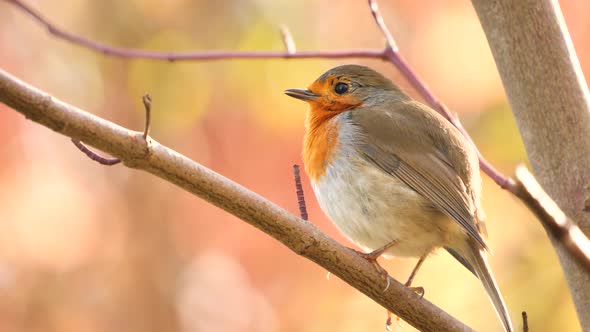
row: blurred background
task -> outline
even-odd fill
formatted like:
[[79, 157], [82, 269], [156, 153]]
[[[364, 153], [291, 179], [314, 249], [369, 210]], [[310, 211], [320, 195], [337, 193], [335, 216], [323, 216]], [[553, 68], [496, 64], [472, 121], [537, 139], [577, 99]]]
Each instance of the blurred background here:
[[[327, 280], [325, 270], [293, 253], [255, 228], [154, 176], [122, 166], [102, 167], [78, 152], [68, 139], [24, 119], [21, 115], [0, 104], [0, 230], [0, 331], [9, 331], [357, 331], [384, 331], [385, 310], [334, 276]], [[0, 0], [0, 67], [62, 100], [124, 126], [141, 131], [144, 119], [141, 97], [147, 91], [153, 96], [152, 138], [272, 200], [292, 212], [298, 213], [291, 166], [302, 163], [300, 154], [306, 105], [282, 94], [285, 88], [305, 87], [324, 71], [339, 64], [358, 63], [378, 69], [418, 98], [391, 64], [375, 60], [243, 60], [173, 63], [112, 58], [57, 40], [16, 8]], [[364, 1], [172, 0], [93, 1], [89, 0], [30, 0], [26, 1], [62, 29], [116, 46], [169, 51], [208, 50], [284, 50], [278, 27], [289, 27], [299, 50], [329, 50], [383, 47], [384, 41]], [[527, 159], [483, 33], [470, 1], [398, 1], [380, 1], [381, 10], [405, 57], [440, 98], [459, 116], [485, 156], [501, 171], [511, 175], [516, 165]], [[521, 204], [484, 176], [484, 205], [488, 218], [489, 243], [494, 253], [490, 260], [516, 326], [521, 329], [520, 311], [527, 310], [532, 331], [579, 331], [573, 306], [555, 254], [540, 224]], [[426, 288], [426, 298], [479, 331], [500, 331], [500, 324], [480, 282], [444, 251], [428, 259], [414, 283]], [[561, 6], [584, 72], [590, 72], [590, 1], [563, 0]], [[319, 209], [306, 176], [303, 180], [311, 221], [340, 242], [351, 247]], [[394, 278], [405, 281], [416, 259], [395, 259], [381, 262]], [[414, 331], [403, 322], [393, 331]]]

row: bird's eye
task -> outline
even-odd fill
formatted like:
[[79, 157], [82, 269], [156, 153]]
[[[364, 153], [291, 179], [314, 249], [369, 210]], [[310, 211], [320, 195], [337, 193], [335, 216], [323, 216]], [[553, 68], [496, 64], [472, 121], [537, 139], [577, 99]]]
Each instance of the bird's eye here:
[[345, 83], [339, 82], [341, 83], [337, 83], [334, 88], [334, 92], [340, 95], [345, 94], [349, 89], [349, 85]]

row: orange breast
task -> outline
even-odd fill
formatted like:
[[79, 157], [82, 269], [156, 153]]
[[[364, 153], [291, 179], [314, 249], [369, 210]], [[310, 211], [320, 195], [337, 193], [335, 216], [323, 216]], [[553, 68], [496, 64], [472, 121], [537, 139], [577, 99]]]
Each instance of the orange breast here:
[[330, 164], [333, 159], [336, 146], [338, 142], [338, 133], [339, 127], [337, 121], [334, 117], [338, 113], [332, 112], [314, 112], [313, 110], [308, 114], [307, 123], [307, 131], [305, 135], [303, 155], [306, 171], [311, 180], [315, 182], [319, 180], [326, 172], [326, 167]]

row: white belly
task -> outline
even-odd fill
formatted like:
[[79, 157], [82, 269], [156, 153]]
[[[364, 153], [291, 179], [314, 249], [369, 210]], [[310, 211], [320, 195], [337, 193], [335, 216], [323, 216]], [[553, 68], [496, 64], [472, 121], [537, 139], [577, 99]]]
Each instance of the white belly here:
[[325, 175], [311, 185], [322, 209], [341, 232], [353, 242], [368, 252], [379, 248], [395, 240], [400, 241], [388, 251], [385, 256], [421, 256], [447, 243], [449, 232], [455, 231], [456, 224], [431, 205], [427, 200], [393, 176], [387, 174], [358, 156], [351, 158], [353, 151], [346, 151], [349, 157], [345, 158], [335, 158], [328, 167]]

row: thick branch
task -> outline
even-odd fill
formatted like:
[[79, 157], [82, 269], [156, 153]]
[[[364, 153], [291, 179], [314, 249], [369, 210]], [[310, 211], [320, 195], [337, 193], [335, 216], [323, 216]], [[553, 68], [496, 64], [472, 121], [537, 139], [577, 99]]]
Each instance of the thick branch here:
[[396, 281], [392, 281], [388, 290], [384, 292], [386, 282], [371, 264], [356, 252], [339, 244], [328, 237], [312, 224], [299, 218], [255, 193], [210, 170], [149, 138], [147, 142], [143, 139], [142, 133], [131, 131], [58, 100], [0, 70], [0, 101], [20, 112], [28, 118], [64, 135], [84, 142], [121, 159], [126, 166], [147, 171], [192, 193], [233, 214], [278, 240], [298, 254], [312, 260], [396, 314], [412, 325], [421, 330], [452, 331], [471, 331], [471, 329]]
[[[489, 43], [529, 158], [533, 171], [541, 185], [547, 192], [586, 235], [590, 234], [590, 215], [585, 210], [585, 201], [589, 198], [590, 174], [587, 169], [590, 164], [590, 96], [557, 0], [472, 0]], [[590, 332], [590, 277], [561, 247], [558, 240], [551, 237], [555, 246], [573, 297], [583, 330]]]

